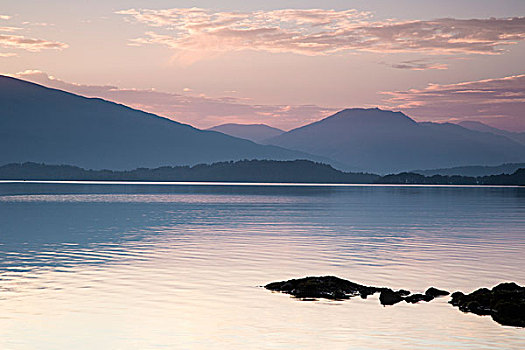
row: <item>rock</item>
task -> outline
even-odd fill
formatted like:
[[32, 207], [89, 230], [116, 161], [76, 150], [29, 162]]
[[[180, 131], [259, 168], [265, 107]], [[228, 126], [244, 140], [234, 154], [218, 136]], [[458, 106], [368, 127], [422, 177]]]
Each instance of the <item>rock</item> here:
[[429, 287], [425, 292], [425, 295], [430, 296], [431, 296], [434, 298], [442, 296], [446, 296], [450, 294], [448, 291], [442, 290], [433, 287]]
[[465, 294], [459, 291], [457, 291], [451, 294], [451, 300], [448, 302], [454, 306], [459, 306], [460, 301], [465, 295]]
[[456, 292], [452, 294], [449, 303], [458, 307], [461, 311], [474, 313], [478, 315], [489, 315], [497, 322], [503, 325], [521, 327], [525, 327], [525, 287], [520, 286], [515, 283], [501, 283], [490, 290], [486, 288], [481, 288], [469, 294], [465, 294], [461, 292]]
[[362, 285], [333, 276], [323, 276], [321, 277], [307, 277], [299, 279], [270, 283], [265, 286], [266, 289], [286, 293], [298, 298], [314, 298], [339, 299], [347, 299], [356, 296], [367, 297], [381, 290], [378, 288]]
[[394, 291], [391, 289], [386, 288], [382, 289], [379, 297], [380, 303], [383, 305], [393, 305], [400, 302], [400, 301], [404, 300], [404, 294], [405, 296], [407, 291], [403, 290], [398, 291]]
[[[417, 303], [421, 301], [429, 302], [436, 297], [448, 295], [449, 292], [432, 287], [428, 288], [424, 294], [416, 294], [410, 295], [409, 291], [403, 289], [396, 291], [389, 288], [382, 288], [362, 285], [333, 276], [324, 276], [320, 277], [310, 277], [270, 283], [265, 286], [266, 289], [286, 293], [303, 300], [315, 300], [319, 298], [323, 298], [335, 300], [346, 299], [357, 296], [364, 298], [380, 291], [379, 300], [382, 305], [394, 305], [404, 300], [408, 303]], [[469, 294], [465, 294], [459, 291], [452, 293], [449, 303], [463, 311], [483, 315], [489, 315], [497, 322], [503, 325], [519, 327], [525, 327], [525, 288], [514, 283], [502, 283], [490, 289], [481, 288]]]
[[412, 294], [412, 295], [405, 297], [404, 301], [405, 300], [408, 303], [418, 303], [419, 301], [423, 301], [428, 302], [434, 299], [434, 297], [430, 295], [424, 294]]
[[398, 291], [396, 292], [402, 296], [407, 296], [411, 294], [411, 292], [407, 290], [401, 289]]

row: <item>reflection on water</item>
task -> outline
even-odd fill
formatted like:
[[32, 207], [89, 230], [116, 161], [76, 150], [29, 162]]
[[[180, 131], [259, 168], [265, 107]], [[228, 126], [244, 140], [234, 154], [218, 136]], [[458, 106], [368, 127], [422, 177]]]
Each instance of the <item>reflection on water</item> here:
[[420, 305], [379, 306], [376, 296], [367, 300], [300, 302], [281, 294], [271, 293], [258, 286], [268, 282], [302, 276], [332, 274], [368, 285], [382, 285], [421, 291], [432, 285], [443, 289], [468, 291], [510, 279], [525, 285], [525, 189], [513, 188], [360, 187], [271, 187], [128, 186], [0, 184], [0, 349], [70, 349], [245, 348], [424, 349], [525, 348], [525, 330], [497, 325], [491, 318], [462, 313], [447, 304], [447, 298]]

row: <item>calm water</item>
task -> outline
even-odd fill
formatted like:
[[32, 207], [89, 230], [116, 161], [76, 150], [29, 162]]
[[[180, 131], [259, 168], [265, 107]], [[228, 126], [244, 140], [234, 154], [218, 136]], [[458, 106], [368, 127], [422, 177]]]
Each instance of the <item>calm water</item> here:
[[439, 288], [467, 291], [509, 280], [525, 285], [525, 188], [356, 187], [125, 186], [33, 184], [0, 184], [0, 349], [293, 349], [525, 349], [525, 330], [498, 325], [488, 317], [464, 314], [447, 304], [448, 297], [422, 304], [381, 307], [376, 296], [365, 300], [303, 302], [258, 287], [272, 281], [311, 275], [335, 275], [365, 284], [422, 291], [431, 285]]

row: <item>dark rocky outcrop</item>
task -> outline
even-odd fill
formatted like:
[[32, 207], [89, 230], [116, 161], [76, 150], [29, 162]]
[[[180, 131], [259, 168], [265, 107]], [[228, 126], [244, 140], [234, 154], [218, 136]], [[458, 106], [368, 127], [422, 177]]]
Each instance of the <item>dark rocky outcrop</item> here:
[[298, 298], [315, 298], [338, 299], [348, 299], [355, 296], [366, 297], [380, 291], [379, 288], [361, 285], [356, 283], [333, 276], [324, 276], [320, 277], [307, 277], [299, 279], [270, 283], [265, 286], [266, 289], [286, 293]]
[[403, 299], [408, 303], [417, 303], [421, 301], [429, 302], [430, 301], [434, 299], [434, 297], [430, 295], [424, 294], [413, 294]]
[[[348, 299], [357, 296], [365, 299], [370, 295], [380, 292], [379, 300], [382, 305], [393, 305], [403, 301], [414, 304], [423, 301], [428, 302], [438, 297], [449, 295], [449, 292], [432, 287], [428, 288], [424, 294], [420, 293], [412, 294], [408, 291], [401, 289], [396, 291], [389, 288], [368, 286], [363, 285], [332, 276], [323, 276], [321, 277], [310, 277], [270, 283], [265, 286], [266, 289], [285, 293], [304, 300], [314, 300], [321, 298], [336, 300]], [[469, 312], [481, 315], [489, 315], [497, 322], [503, 325], [525, 327], [525, 288], [514, 283], [502, 283], [490, 289], [481, 288], [469, 294], [465, 294], [459, 291], [452, 293], [449, 303], [465, 312]]]
[[469, 294], [465, 294], [461, 292], [453, 292], [450, 304], [457, 307], [464, 312], [470, 312], [479, 315], [489, 315], [497, 322], [503, 325], [521, 327], [525, 327], [525, 287], [520, 286], [515, 283], [501, 283], [490, 290], [486, 288], [481, 288]]
[[425, 295], [433, 297], [433, 298], [442, 296], [446, 296], [450, 294], [449, 292], [444, 290], [440, 290], [436, 288], [432, 287], [430, 287], [425, 291]]
[[405, 290], [393, 291], [394, 290], [387, 288], [383, 288], [385, 289], [382, 289], [379, 297], [380, 303], [383, 305], [393, 305], [400, 302], [405, 299], [404, 298], [405, 296], [410, 294], [410, 292]]
[[417, 303], [421, 301], [429, 302], [433, 300], [433, 299], [437, 297], [449, 295], [450, 293], [447, 291], [438, 289], [434, 287], [431, 287], [426, 290], [424, 294], [413, 294], [409, 296], [407, 296], [404, 300], [408, 303]]

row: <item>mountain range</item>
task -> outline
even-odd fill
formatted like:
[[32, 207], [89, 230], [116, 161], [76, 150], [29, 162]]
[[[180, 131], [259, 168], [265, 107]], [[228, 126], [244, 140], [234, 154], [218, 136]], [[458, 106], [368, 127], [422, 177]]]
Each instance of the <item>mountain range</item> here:
[[167, 165], [190, 165], [242, 159], [268, 159], [283, 160], [306, 159], [331, 163], [326, 158], [309, 155], [299, 151], [292, 151], [276, 146], [259, 145], [253, 142], [212, 131], [205, 131], [161, 117], [115, 103], [96, 98], [89, 98], [5, 76], [0, 76], [0, 160], [0, 164], [31, 161], [58, 164], [66, 164], [95, 169], [130, 169], [140, 167], [155, 167]]
[[241, 124], [229, 123], [227, 124], [222, 124], [208, 129], [206, 130], [216, 131], [232, 136], [249, 140], [255, 142], [259, 143], [265, 140], [279, 135], [286, 131], [279, 129], [263, 124]]
[[357, 108], [343, 110], [327, 118], [286, 132], [262, 125], [227, 124], [204, 130], [115, 103], [96, 98], [89, 98], [0, 75], [0, 164], [30, 162], [73, 165], [86, 168], [119, 170], [146, 167], [174, 166], [247, 159], [293, 160], [305, 159], [329, 164], [340, 170], [370, 172], [382, 174], [418, 169], [437, 169], [472, 165], [491, 166], [500, 164], [525, 162], [525, 145], [519, 142], [519, 135], [501, 130], [471, 130], [479, 125], [467, 124], [469, 128], [449, 123], [417, 122], [401, 112]]
[[525, 144], [525, 132], [513, 132], [492, 127], [478, 121], [464, 121], [457, 124], [468, 129], [483, 132], [487, 132], [498, 135], [504, 136], [522, 144]]
[[264, 141], [263, 143], [324, 156], [365, 171], [383, 174], [391, 172], [398, 172], [410, 169], [425, 169], [472, 165], [498, 165], [503, 163], [520, 162], [525, 161], [525, 146], [502, 135], [471, 130], [455, 124], [445, 123], [417, 122], [400, 112], [385, 111], [377, 108], [367, 109], [356, 108], [344, 110], [324, 119], [295, 129]]

